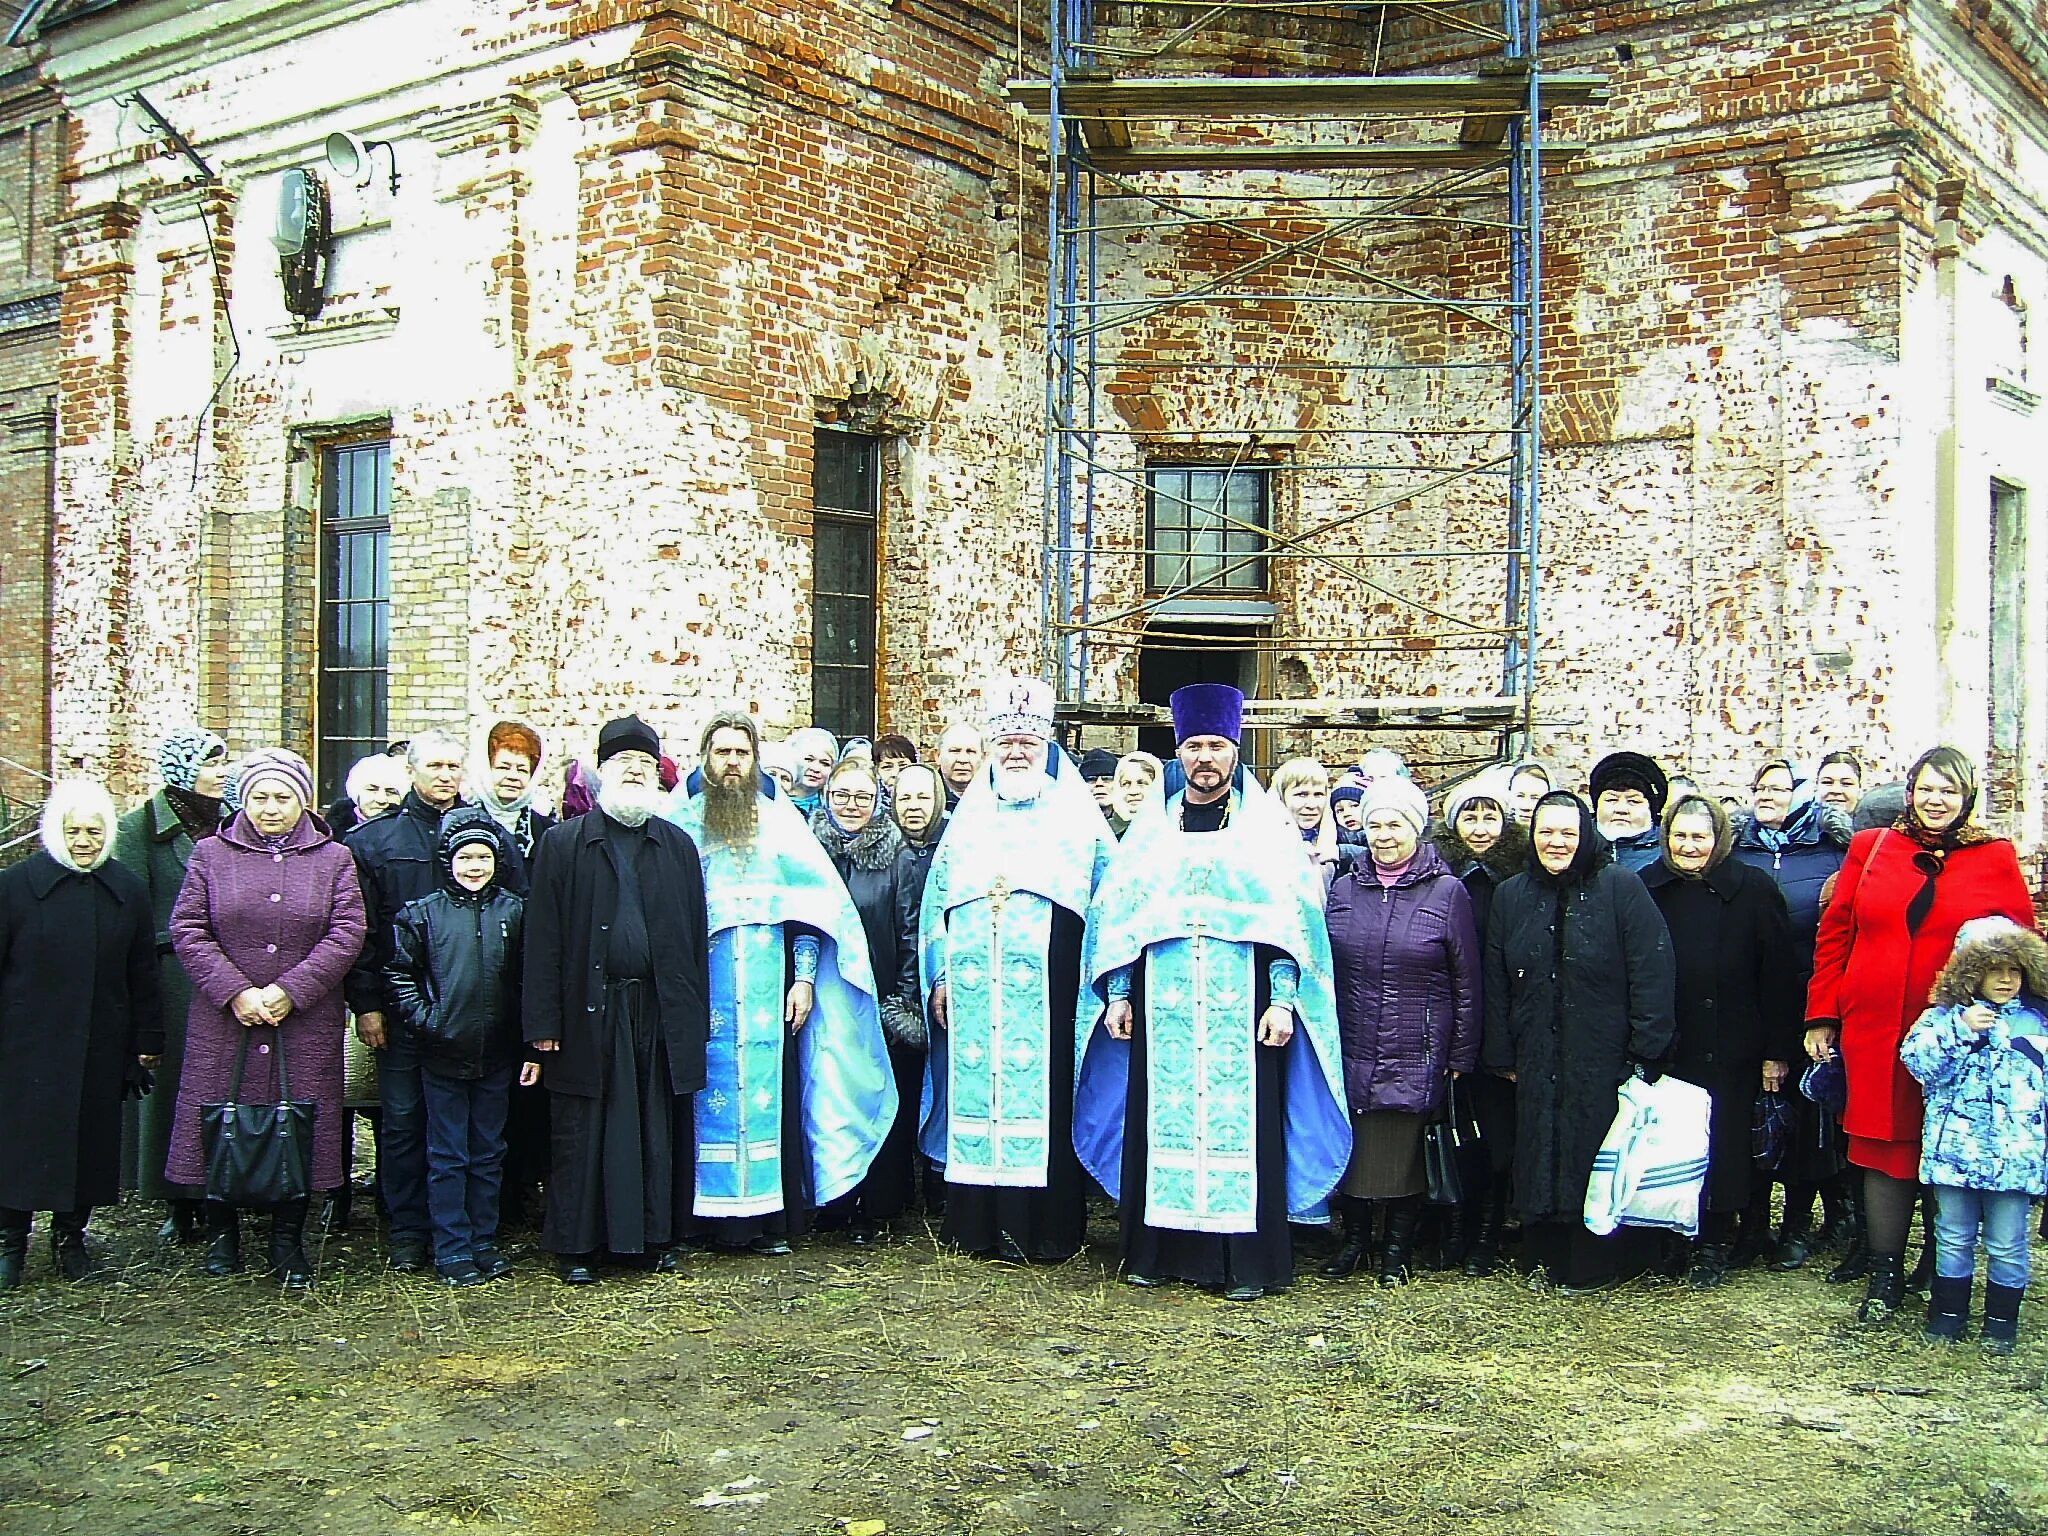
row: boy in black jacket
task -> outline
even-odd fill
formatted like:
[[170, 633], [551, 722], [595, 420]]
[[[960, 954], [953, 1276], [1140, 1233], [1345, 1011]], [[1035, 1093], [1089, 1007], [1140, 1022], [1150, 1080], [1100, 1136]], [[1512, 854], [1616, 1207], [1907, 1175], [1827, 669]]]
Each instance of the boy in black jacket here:
[[501, 884], [511, 865], [509, 840], [500, 825], [481, 809], [461, 806], [443, 820], [435, 855], [442, 888], [404, 905], [393, 924], [394, 954], [387, 975], [400, 1026], [421, 1057], [428, 1144], [427, 1193], [436, 1271], [449, 1286], [470, 1287], [507, 1274], [513, 1266], [495, 1247], [506, 1146], [505, 1126], [514, 1080], [528, 1086], [539, 1078], [536, 1064], [524, 1062], [519, 1010], [524, 901]]

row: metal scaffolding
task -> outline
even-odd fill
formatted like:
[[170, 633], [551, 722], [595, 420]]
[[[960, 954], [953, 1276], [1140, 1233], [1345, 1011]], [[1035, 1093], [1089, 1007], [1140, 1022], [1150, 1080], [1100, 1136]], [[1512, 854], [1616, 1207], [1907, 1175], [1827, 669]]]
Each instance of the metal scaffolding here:
[[[1543, 179], [1581, 148], [1543, 139], [1550, 110], [1603, 102], [1604, 79], [1540, 71], [1538, 0], [1434, 0], [1310, 7], [1281, 0], [1052, 0], [1049, 78], [1011, 82], [1011, 98], [1048, 119], [1051, 185], [1044, 482], [1043, 662], [1069, 722], [1117, 726], [1160, 722], [1164, 711], [1104, 682], [1135, 647], [1201, 646], [1206, 618], [1257, 607], [1270, 619], [1251, 644], [1267, 656], [1311, 657], [1351, 687], [1255, 699], [1247, 723], [1285, 728], [1477, 730], [1497, 733], [1505, 751], [1535, 723], [1540, 536]], [[1297, 622], [1285, 605], [1212, 601], [1283, 572], [1316, 574], [1327, 619], [1332, 583], [1354, 592], [1351, 626]], [[1486, 247], [1487, 259], [1434, 281], [1400, 272], [1380, 254], [1424, 232]], [[1226, 506], [1229, 476], [1254, 467], [1265, 477], [1293, 477], [1294, 526], [1270, 512], [1255, 522]], [[1222, 466], [1224, 489], [1198, 500], [1162, 489], [1146, 466], [1189, 457]], [[1452, 686], [1385, 687], [1388, 678], [1417, 678], [1416, 656], [1437, 658]], [[1456, 505], [1451, 536], [1413, 509]], [[1258, 420], [1262, 408], [1307, 400], [1288, 420]], [[1161, 505], [1179, 525], [1170, 540], [1151, 531]], [[1433, 596], [1389, 572], [1430, 571]], [[1136, 506], [1140, 536], [1118, 535], [1117, 516]], [[1434, 315], [1431, 345], [1414, 344], [1417, 314]], [[1330, 335], [1358, 344], [1305, 356]], [[1201, 419], [1170, 420], [1180, 403]]]

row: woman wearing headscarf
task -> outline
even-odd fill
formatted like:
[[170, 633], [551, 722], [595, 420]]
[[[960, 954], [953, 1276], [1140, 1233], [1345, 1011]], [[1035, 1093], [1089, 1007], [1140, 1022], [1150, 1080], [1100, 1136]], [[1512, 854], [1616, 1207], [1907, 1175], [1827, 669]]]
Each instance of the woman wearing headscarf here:
[[1655, 1079], [1674, 1039], [1675, 965], [1663, 919], [1640, 878], [1614, 864], [1589, 808], [1577, 796], [1558, 790], [1542, 797], [1532, 816], [1530, 864], [1496, 891], [1485, 946], [1485, 1065], [1515, 1083], [1517, 1132], [1513, 1173], [1515, 1200], [1523, 1218], [1525, 1267], [1543, 1266], [1561, 1293], [1575, 1295], [1605, 1289], [1647, 1268], [1652, 1248], [1634, 1228], [1598, 1238], [1584, 1226], [1584, 1203], [1594, 1158], [1616, 1114], [1618, 1086], [1634, 1071]]
[[[1771, 759], [1761, 764], [1752, 777], [1750, 813], [1733, 820], [1733, 859], [1769, 874], [1785, 898], [1794, 936], [1794, 962], [1801, 993], [1810, 974], [1823, 890], [1840, 869], [1853, 833], [1847, 812], [1815, 796], [1786, 759]], [[1860, 1196], [1848, 1195], [1841, 1177], [1844, 1166], [1840, 1128], [1831, 1115], [1793, 1092], [1787, 1094], [1790, 1133], [1780, 1173], [1785, 1185], [1784, 1214], [1771, 1267], [1785, 1272], [1803, 1267], [1816, 1243], [1830, 1242], [1860, 1222]], [[1828, 1220], [1818, 1239], [1812, 1233], [1812, 1210], [1817, 1193], [1823, 1201]], [[1731, 1262], [1740, 1269], [1760, 1255], [1739, 1238]], [[1761, 1248], [1761, 1232], [1753, 1223], [1744, 1236]], [[1803, 1048], [1786, 1059], [1803, 1062]]]
[[65, 1279], [81, 1280], [91, 1269], [84, 1232], [93, 1207], [120, 1198], [121, 1100], [129, 1086], [139, 1090], [163, 1047], [155, 928], [147, 893], [137, 875], [110, 859], [117, 818], [112, 801], [99, 784], [75, 779], [55, 785], [45, 805], [39, 827], [41, 848], [0, 874], [0, 1291], [20, 1284], [33, 1212], [50, 1210], [53, 1262]]
[[1973, 823], [1979, 788], [1974, 766], [1958, 749], [1941, 745], [1921, 755], [1907, 776], [1907, 809], [1894, 825], [1856, 834], [1818, 929], [1806, 1010], [1806, 1050], [1816, 1061], [1839, 1053], [1849, 1084], [1843, 1120], [1850, 1164], [1861, 1170], [1872, 1269], [1859, 1320], [1880, 1323], [1899, 1309], [1907, 1284], [1902, 1261], [1918, 1179], [1923, 1102], [1919, 1085], [1899, 1060], [1902, 1038], [1924, 1008], [1964, 921], [1995, 914], [2032, 929], [2036, 914], [2012, 845]]
[[113, 858], [139, 878], [149, 896], [159, 965], [165, 1040], [153, 1092], [129, 1103], [125, 1110], [123, 1184], [145, 1199], [166, 1201], [166, 1218], [157, 1236], [164, 1240], [190, 1244], [200, 1237], [200, 1189], [169, 1183], [164, 1174], [183, 1052], [185, 1017], [190, 1005], [190, 986], [171, 946], [169, 920], [193, 847], [216, 832], [221, 824], [223, 775], [228, 764], [224, 739], [195, 725], [174, 729], [158, 747], [158, 768], [163, 788], [120, 819], [113, 843]]
[[897, 1114], [866, 1176], [833, 1210], [844, 1213], [850, 1238], [859, 1246], [913, 1205], [921, 1182], [916, 1133], [922, 1095], [926, 1038], [917, 977], [918, 900], [924, 882], [905, 849], [901, 831], [879, 807], [880, 786], [868, 759], [857, 756], [841, 761], [830, 774], [820, 805], [811, 818], [811, 829], [846, 884], [865, 933], [888, 1052], [898, 1091]]
[[1403, 1285], [1410, 1277], [1412, 1245], [1425, 1188], [1421, 1141], [1424, 1122], [1443, 1107], [1453, 1079], [1471, 1071], [1479, 1060], [1481, 954], [1467, 890], [1434, 847], [1422, 842], [1428, 816], [1425, 794], [1405, 777], [1384, 776], [1367, 785], [1362, 806], [1369, 856], [1330, 884], [1324, 912], [1334, 960], [1335, 992], [1346, 1088], [1354, 1135], [1352, 1158], [1339, 1192], [1345, 1240], [1323, 1272], [1330, 1278], [1345, 1278], [1358, 1268], [1372, 1247], [1373, 1206], [1385, 1206], [1379, 1279], [1383, 1286]]
[[[1510, 770], [1499, 768], [1484, 771], [1453, 789], [1446, 798], [1433, 845], [1467, 890], [1481, 953], [1488, 933], [1494, 894], [1499, 885], [1527, 868], [1530, 843], [1526, 825], [1517, 815]], [[1440, 1268], [1462, 1267], [1464, 1274], [1476, 1278], [1492, 1274], [1498, 1265], [1510, 1190], [1515, 1133], [1513, 1084], [1493, 1073], [1476, 1072], [1464, 1079], [1485, 1154], [1485, 1183], [1468, 1189], [1466, 1201], [1450, 1210], [1435, 1261]]]
[[1711, 797], [1691, 795], [1675, 799], [1664, 815], [1661, 857], [1642, 876], [1666, 923], [1677, 968], [1676, 1045], [1667, 1065], [1676, 1076], [1708, 1090], [1712, 1103], [1702, 1233], [1691, 1249], [1690, 1282], [1696, 1290], [1717, 1287], [1728, 1280], [1738, 1236], [1749, 1237], [1759, 1251], [1768, 1225], [1770, 1175], [1754, 1168], [1750, 1135], [1758, 1092], [1783, 1093], [1800, 1044], [1804, 978], [1786, 900], [1767, 872], [1730, 857], [1734, 837], [1725, 809]]
[[[311, 1184], [316, 1191], [335, 1190], [345, 1181], [343, 1083], [344, 978], [363, 950], [367, 928], [354, 859], [311, 810], [314, 782], [303, 757], [272, 747], [250, 754], [239, 766], [240, 810], [218, 835], [195, 847], [171, 920], [172, 940], [193, 988], [167, 1177], [181, 1185], [205, 1185], [201, 1106], [225, 1101], [246, 1051], [242, 1094], [251, 1101], [277, 1100], [286, 1086], [292, 1099], [316, 1104]], [[307, 1201], [302, 1198], [272, 1209], [269, 1255], [271, 1273], [288, 1289], [303, 1289], [313, 1282], [303, 1243]], [[242, 1268], [238, 1210], [208, 1201], [206, 1272], [221, 1277]]]

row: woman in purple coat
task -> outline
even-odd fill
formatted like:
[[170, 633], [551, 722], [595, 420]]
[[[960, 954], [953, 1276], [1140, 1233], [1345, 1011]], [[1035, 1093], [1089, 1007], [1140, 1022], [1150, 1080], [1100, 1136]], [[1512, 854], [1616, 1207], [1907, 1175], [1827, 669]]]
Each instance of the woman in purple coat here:
[[[239, 782], [241, 809], [219, 834], [195, 846], [169, 926], [175, 951], [192, 983], [193, 996], [166, 1177], [175, 1184], [205, 1185], [200, 1106], [226, 1100], [238, 1060], [249, 1046], [243, 1094], [257, 1102], [278, 1099], [278, 1051], [292, 1099], [316, 1104], [312, 1185], [326, 1191], [344, 1183], [343, 1030], [342, 980], [363, 947], [367, 926], [353, 858], [312, 811], [313, 783], [306, 761], [284, 749], [264, 749], [243, 760]], [[269, 1259], [274, 1276], [289, 1290], [309, 1287], [313, 1279], [303, 1246], [306, 1199], [273, 1208]], [[223, 1277], [241, 1269], [238, 1211], [209, 1200], [206, 1272]]]
[[1423, 792], [1405, 777], [1382, 776], [1366, 787], [1361, 807], [1369, 861], [1361, 860], [1332, 884], [1326, 904], [1347, 1094], [1354, 1127], [1354, 1156], [1339, 1191], [1345, 1241], [1323, 1272], [1329, 1278], [1347, 1278], [1372, 1250], [1373, 1204], [1387, 1208], [1379, 1277], [1381, 1285], [1405, 1284], [1425, 1186], [1421, 1142], [1424, 1124], [1444, 1103], [1452, 1078], [1475, 1069], [1482, 1035], [1481, 975], [1483, 963], [1469, 893], [1434, 847], [1420, 842], [1429, 816]]

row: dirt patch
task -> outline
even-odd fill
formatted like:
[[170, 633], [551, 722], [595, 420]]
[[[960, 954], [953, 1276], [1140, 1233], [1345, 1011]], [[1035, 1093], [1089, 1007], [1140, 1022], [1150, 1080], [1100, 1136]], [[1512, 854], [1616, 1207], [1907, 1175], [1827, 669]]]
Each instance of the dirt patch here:
[[314, 1295], [286, 1299], [261, 1280], [207, 1281], [191, 1252], [161, 1254], [139, 1209], [98, 1222], [105, 1267], [85, 1286], [54, 1284], [39, 1250], [26, 1287], [0, 1304], [0, 1531], [92, 1533], [380, 1532], [491, 1527], [545, 1533], [855, 1533], [1132, 1533], [1210, 1532], [1614, 1533], [1692, 1530], [2048, 1534], [2048, 1352], [2034, 1311], [2013, 1360], [1923, 1346], [1910, 1325], [1870, 1334], [1852, 1325], [1854, 1295], [1811, 1274], [1747, 1274], [1716, 1294], [1644, 1286], [1578, 1302], [1530, 1292], [1517, 1280], [1428, 1277], [1403, 1290], [1304, 1279], [1289, 1295], [1235, 1307], [1190, 1289], [1137, 1293], [1112, 1282], [1104, 1224], [1092, 1255], [1053, 1271], [990, 1265], [940, 1251], [925, 1233], [864, 1251], [816, 1238], [790, 1260], [693, 1256], [680, 1277], [627, 1276], [588, 1291], [565, 1290], [532, 1258], [507, 1282], [463, 1294], [384, 1274], [372, 1238], [329, 1241]]

